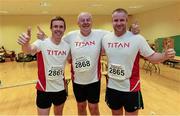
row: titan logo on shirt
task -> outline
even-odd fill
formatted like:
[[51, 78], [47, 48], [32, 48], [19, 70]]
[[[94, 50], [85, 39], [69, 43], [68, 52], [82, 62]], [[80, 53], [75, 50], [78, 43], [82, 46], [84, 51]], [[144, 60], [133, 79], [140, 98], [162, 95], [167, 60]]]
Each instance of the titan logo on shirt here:
[[113, 43], [108, 43], [108, 48], [129, 48], [130, 47], [130, 43], [128, 42], [115, 42]]
[[58, 56], [61, 55], [66, 55], [66, 51], [64, 50], [47, 50], [49, 56], [50, 55]]
[[95, 45], [95, 41], [87, 41], [83, 42], [75, 42], [75, 46], [78, 47], [88, 46], [92, 46]]

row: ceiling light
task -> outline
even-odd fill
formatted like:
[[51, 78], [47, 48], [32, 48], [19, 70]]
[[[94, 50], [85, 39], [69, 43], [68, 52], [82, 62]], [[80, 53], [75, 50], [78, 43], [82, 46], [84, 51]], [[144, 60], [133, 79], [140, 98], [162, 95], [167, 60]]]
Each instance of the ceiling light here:
[[48, 5], [49, 4], [45, 1], [41, 1], [43, 2], [40, 2], [40, 6], [43, 7], [47, 7]]
[[91, 4], [88, 6], [93, 7], [102, 7], [104, 5], [100, 4]]
[[139, 5], [135, 6], [131, 6], [128, 8], [132, 9], [136, 9], [141, 8], [144, 6], [142, 5]]

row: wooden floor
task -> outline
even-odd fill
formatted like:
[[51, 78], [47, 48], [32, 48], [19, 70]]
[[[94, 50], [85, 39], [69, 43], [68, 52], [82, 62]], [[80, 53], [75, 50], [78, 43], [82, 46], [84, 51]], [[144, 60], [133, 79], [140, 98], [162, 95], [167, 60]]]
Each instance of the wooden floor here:
[[[35, 100], [36, 92], [35, 88], [35, 84], [33, 84], [37, 78], [37, 74], [36, 62], [21, 63], [13, 62], [8, 62], [4, 63], [0, 63], [0, 77], [1, 83], [0, 87], [7, 87], [0, 90], [0, 115], [33, 115], [37, 114], [36, 109]], [[180, 115], [180, 69], [171, 68], [165, 65], [160, 65], [161, 70], [161, 74], [152, 73], [151, 76], [142, 69], [141, 70], [141, 85], [144, 102], [145, 108], [144, 110], [140, 110], [139, 114], [144, 115]], [[77, 115], [77, 109], [75, 99], [72, 90], [72, 84], [70, 81], [69, 88], [69, 95], [64, 108], [64, 115]], [[101, 115], [111, 115], [111, 112], [105, 103], [104, 99], [105, 93], [105, 88], [106, 86], [104, 77], [102, 77], [101, 89], [101, 93], [99, 106]], [[66, 76], [70, 77], [69, 70], [69, 64], [66, 69]], [[53, 114], [53, 110], [51, 110], [51, 114]], [[24, 86], [18, 86], [19, 84]], [[143, 62], [141, 60], [141, 65]], [[10, 87], [15, 86], [17, 87]]]

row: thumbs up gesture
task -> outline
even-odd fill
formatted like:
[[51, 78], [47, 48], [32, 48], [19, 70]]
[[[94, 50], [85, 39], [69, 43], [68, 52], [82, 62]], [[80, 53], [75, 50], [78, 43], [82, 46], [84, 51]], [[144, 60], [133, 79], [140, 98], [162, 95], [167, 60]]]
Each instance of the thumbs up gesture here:
[[28, 27], [27, 32], [25, 33], [21, 33], [23, 34], [19, 35], [19, 39], [17, 41], [18, 44], [23, 45], [29, 44], [29, 42], [31, 38], [31, 27]]
[[176, 53], [174, 49], [172, 48], [168, 49], [166, 49], [164, 55], [165, 53], [165, 59], [173, 59], [174, 58]]
[[40, 27], [41, 26], [37, 26], [38, 31], [37, 34], [37, 38], [41, 40], [43, 40], [48, 37]]

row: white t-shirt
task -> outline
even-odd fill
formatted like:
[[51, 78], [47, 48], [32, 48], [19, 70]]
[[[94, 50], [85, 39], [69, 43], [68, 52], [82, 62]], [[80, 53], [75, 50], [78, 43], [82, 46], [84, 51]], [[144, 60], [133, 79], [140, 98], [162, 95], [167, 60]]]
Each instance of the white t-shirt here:
[[72, 78], [75, 83], [80, 84], [89, 84], [95, 82], [96, 82], [100, 79], [101, 75], [100, 70], [100, 61], [101, 43], [102, 39], [104, 36], [104, 35], [108, 33], [108, 31], [100, 30], [92, 30], [89, 36], [86, 37], [81, 34], [79, 30], [75, 31], [73, 31], [67, 34], [64, 39], [66, 42], [70, 44], [72, 60], [72, 71], [71, 69], [72, 74]]
[[32, 44], [35, 45], [37, 47], [39, 52], [37, 53], [38, 71], [38, 81], [36, 87], [39, 90], [47, 92], [55, 92], [59, 91], [64, 90], [64, 69], [67, 57], [69, 53], [70, 49], [69, 44], [62, 40], [61, 41], [59, 45], [54, 44], [51, 40], [50, 38], [43, 40], [37, 40]]
[[140, 55], [147, 57], [153, 54], [154, 52], [149, 46], [144, 37], [138, 34], [139, 35], [134, 35], [130, 32], [128, 30], [125, 34], [119, 37], [116, 36], [113, 32], [105, 36], [102, 41], [102, 44], [105, 50], [108, 60], [108, 77], [109, 75], [108, 87], [116, 90], [123, 91], [128, 91], [126, 92], [133, 91], [138, 91], [140, 88], [140, 84], [139, 67], [139, 63]]

